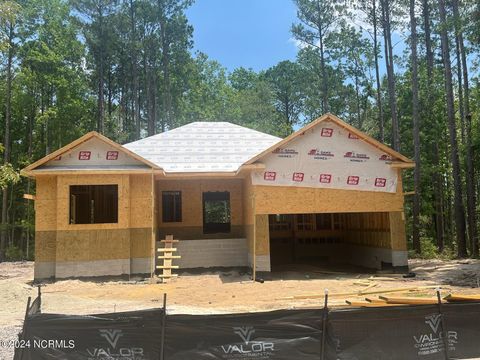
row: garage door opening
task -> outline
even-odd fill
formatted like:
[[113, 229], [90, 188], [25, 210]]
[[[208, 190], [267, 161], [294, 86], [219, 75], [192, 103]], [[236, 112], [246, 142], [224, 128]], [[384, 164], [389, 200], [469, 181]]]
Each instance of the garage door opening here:
[[347, 213], [283, 214], [269, 215], [270, 256], [272, 271], [279, 271], [292, 268], [296, 265], [310, 265], [322, 267], [335, 264], [353, 265], [369, 268], [384, 269], [392, 267], [389, 212], [378, 212], [376, 213]]

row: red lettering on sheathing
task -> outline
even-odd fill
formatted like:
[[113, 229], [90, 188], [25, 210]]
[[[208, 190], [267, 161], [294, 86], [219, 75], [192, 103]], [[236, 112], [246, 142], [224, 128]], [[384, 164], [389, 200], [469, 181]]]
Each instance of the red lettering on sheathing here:
[[296, 182], [303, 182], [304, 178], [304, 173], [294, 173], [293, 176], [292, 180]]
[[359, 178], [360, 180], [359, 176], [348, 176], [347, 180], [347, 184], [350, 185], [358, 185], [359, 183]]
[[90, 160], [91, 155], [91, 151], [80, 151], [79, 154], [78, 159], [81, 160]]
[[330, 174], [320, 174], [320, 183], [331, 183], [332, 175]]
[[267, 170], [264, 174], [264, 180], [271, 181], [275, 181], [276, 177], [276, 172], [268, 171]]
[[386, 182], [388, 181], [384, 178], [376, 178], [375, 181], [375, 187], [386, 187]]
[[322, 128], [321, 132], [321, 136], [324, 137], [332, 137], [333, 133], [334, 130], [331, 128]]
[[349, 139], [353, 139], [356, 140], [360, 138], [356, 135], [351, 133], [349, 133], [348, 137]]
[[107, 151], [106, 158], [108, 160], [117, 160], [118, 158], [118, 151]]

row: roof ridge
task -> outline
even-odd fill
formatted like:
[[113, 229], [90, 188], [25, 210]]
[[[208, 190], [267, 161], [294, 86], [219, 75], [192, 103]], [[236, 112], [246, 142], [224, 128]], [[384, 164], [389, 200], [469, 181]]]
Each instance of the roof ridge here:
[[186, 130], [185, 128], [195, 124], [226, 124], [231, 127], [233, 127], [251, 132], [254, 132], [266, 137], [278, 139], [280, 142], [282, 138], [254, 129], [244, 126], [226, 121], [194, 121], [178, 127], [153, 135], [149, 136], [128, 143], [122, 144], [125, 146], [129, 146], [143, 141], [149, 139], [160, 139], [166, 137], [173, 132], [177, 132], [180, 130]]

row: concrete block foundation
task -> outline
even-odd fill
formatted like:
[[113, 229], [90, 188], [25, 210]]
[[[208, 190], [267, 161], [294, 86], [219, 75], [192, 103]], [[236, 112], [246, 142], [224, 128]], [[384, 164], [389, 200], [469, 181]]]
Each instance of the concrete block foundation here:
[[[247, 242], [246, 238], [234, 238], [230, 239], [221, 239], [181, 240], [174, 245], [178, 249], [175, 255], [180, 255], [181, 259], [172, 260], [174, 265], [179, 265], [180, 269], [217, 267], [244, 267], [248, 265], [247, 251], [248, 253]], [[160, 242], [157, 242], [157, 247], [163, 247]]]

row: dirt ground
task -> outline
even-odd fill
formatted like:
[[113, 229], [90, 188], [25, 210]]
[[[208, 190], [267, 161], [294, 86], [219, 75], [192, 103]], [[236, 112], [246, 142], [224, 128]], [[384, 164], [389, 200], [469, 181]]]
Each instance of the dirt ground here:
[[[342, 269], [320, 268], [308, 266], [292, 271], [285, 270], [269, 276], [264, 283], [250, 281], [249, 275], [236, 270], [208, 272], [197, 274], [183, 272], [177, 279], [165, 284], [151, 283], [149, 279], [135, 278], [120, 280], [67, 280], [42, 284], [42, 311], [51, 313], [82, 314], [133, 310], [146, 308], [161, 307], [163, 294], [167, 293], [167, 308], [169, 313], [183, 313], [198, 314], [236, 312], [246, 312], [323, 306], [323, 299], [319, 297], [311, 299], [287, 299], [292, 296], [316, 294], [320, 295], [328, 288], [330, 296], [329, 306], [345, 306], [345, 299], [362, 299], [352, 295], [335, 297], [336, 293], [356, 292], [364, 290], [366, 285], [360, 284], [370, 278], [375, 277], [369, 282], [377, 285], [370, 290], [389, 289], [403, 287], [407, 288], [419, 286], [440, 285], [445, 295], [451, 292], [468, 294], [480, 292], [480, 260], [449, 261], [433, 260], [410, 260], [410, 271], [417, 275], [413, 278], [403, 278], [401, 274], [375, 273], [368, 273]], [[20, 263], [0, 263], [0, 341], [15, 337], [22, 323], [28, 296], [36, 297], [37, 287], [33, 282], [33, 262], [22, 262]], [[415, 296], [434, 296], [435, 289], [425, 289], [414, 293]], [[0, 349], [0, 359], [10, 358], [9, 350]]]

